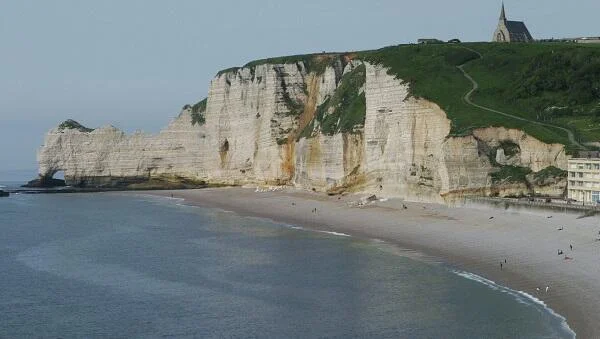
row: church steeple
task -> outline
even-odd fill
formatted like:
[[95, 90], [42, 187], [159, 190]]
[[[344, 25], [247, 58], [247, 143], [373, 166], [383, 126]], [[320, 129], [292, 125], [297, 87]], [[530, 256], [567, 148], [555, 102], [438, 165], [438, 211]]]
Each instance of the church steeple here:
[[502, 21], [506, 21], [506, 19], [504, 3], [502, 1], [502, 7], [500, 16], [499, 20]]

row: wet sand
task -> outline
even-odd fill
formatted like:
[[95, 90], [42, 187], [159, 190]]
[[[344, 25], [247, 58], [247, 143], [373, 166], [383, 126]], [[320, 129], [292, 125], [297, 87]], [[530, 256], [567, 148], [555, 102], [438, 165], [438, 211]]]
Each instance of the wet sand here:
[[[527, 209], [506, 209], [477, 205], [465, 207], [450, 207], [441, 205], [405, 202], [397, 199], [376, 202], [363, 207], [352, 207], [363, 195], [351, 195], [340, 197], [290, 189], [274, 192], [255, 192], [255, 188], [221, 188], [181, 191], [165, 191], [145, 192], [155, 195], [185, 199], [186, 204], [225, 209], [244, 215], [268, 218], [276, 221], [319, 230], [340, 232], [362, 238], [377, 239], [438, 258], [460, 269], [483, 276], [496, 282], [527, 293], [543, 301], [558, 313], [567, 318], [567, 322], [580, 338], [600, 337], [600, 243], [599, 239], [600, 217], [576, 218], [580, 215], [562, 212]], [[565, 252], [563, 256], [556, 253], [559, 249]]]

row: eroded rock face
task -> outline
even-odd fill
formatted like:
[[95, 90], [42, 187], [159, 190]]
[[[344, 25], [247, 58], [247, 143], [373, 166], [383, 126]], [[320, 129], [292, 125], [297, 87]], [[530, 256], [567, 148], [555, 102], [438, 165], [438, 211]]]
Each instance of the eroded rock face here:
[[[158, 135], [135, 134], [127, 135], [112, 126], [91, 130], [82, 127], [69, 129], [70, 124], [51, 130], [38, 154], [40, 176], [51, 177], [56, 171], [63, 170], [67, 184], [85, 186], [123, 186], [156, 178], [226, 184], [288, 184], [321, 191], [338, 192], [343, 190], [356, 191], [421, 201], [440, 201], [471, 194], [489, 194], [493, 185], [489, 175], [500, 165], [525, 166], [537, 172], [551, 165], [565, 169], [567, 159], [562, 145], [547, 145], [519, 131], [500, 128], [477, 129], [471, 136], [449, 138], [450, 122], [445, 113], [434, 103], [409, 96], [408, 85], [388, 74], [384, 67], [366, 63], [365, 85], [359, 89], [366, 99], [364, 123], [349, 132], [324, 135], [314, 120], [319, 106], [332, 97], [340, 85], [340, 78], [362, 63], [356, 60], [326, 68], [322, 74], [310, 73], [302, 62], [280, 65], [265, 64], [250, 68], [244, 68], [218, 75], [211, 83], [206, 108], [202, 111], [203, 123], [192, 124], [192, 108], [188, 106]], [[300, 134], [308, 127], [314, 127], [314, 133]]]
[[531, 168], [535, 173], [547, 167], [552, 166], [564, 169], [567, 169], [567, 156], [564, 150], [564, 146], [560, 144], [546, 144], [528, 135], [521, 130], [492, 127], [489, 128], [477, 129], [472, 133], [475, 137], [493, 147], [498, 147], [503, 142], [509, 141], [511, 143], [518, 145], [519, 150], [517, 156], [512, 160], [503, 153], [503, 159], [505, 159], [505, 164], [527, 167]]

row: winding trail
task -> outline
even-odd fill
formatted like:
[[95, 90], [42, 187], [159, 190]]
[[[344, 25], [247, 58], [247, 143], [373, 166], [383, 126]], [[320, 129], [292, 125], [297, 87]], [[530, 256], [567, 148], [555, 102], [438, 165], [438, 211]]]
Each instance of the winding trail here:
[[[586, 149], [588, 148], [576, 141], [574, 133], [570, 130], [566, 128], [550, 124], [527, 119], [519, 116], [514, 115], [474, 103], [471, 98], [472, 94], [479, 89], [479, 85], [468, 73], [464, 68], [470, 61], [469, 61], [457, 67], [463, 74], [472, 84], [473, 88], [464, 95], [463, 100], [468, 104], [474, 107], [490, 112], [504, 116], [521, 121], [538, 125], [557, 129], [567, 133], [569, 141], [574, 145], [582, 149]], [[460, 46], [465, 49], [466, 49], [475, 53], [479, 56], [479, 59], [484, 59], [483, 55], [479, 52], [470, 48], [464, 46]]]

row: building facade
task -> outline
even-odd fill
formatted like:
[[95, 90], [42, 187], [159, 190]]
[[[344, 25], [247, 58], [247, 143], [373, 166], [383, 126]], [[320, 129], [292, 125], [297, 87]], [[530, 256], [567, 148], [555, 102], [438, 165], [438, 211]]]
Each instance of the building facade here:
[[533, 38], [531, 35], [524, 22], [518, 21], [511, 21], [507, 20], [504, 5], [503, 3], [497, 28], [494, 34], [492, 41], [495, 42], [532, 42]]
[[568, 160], [568, 198], [576, 200], [585, 204], [597, 204], [600, 200], [600, 158], [575, 158]]

